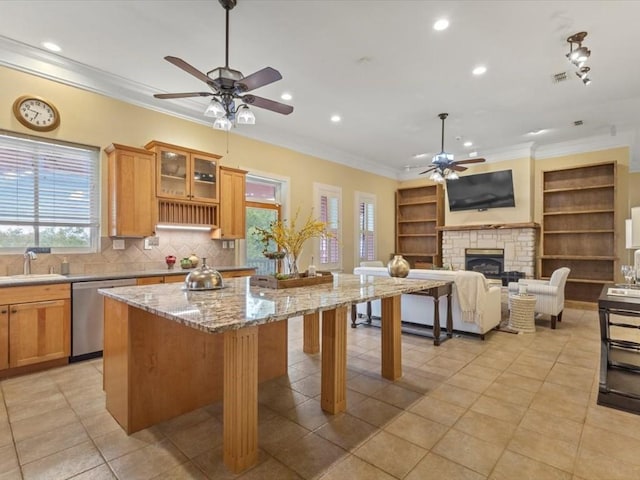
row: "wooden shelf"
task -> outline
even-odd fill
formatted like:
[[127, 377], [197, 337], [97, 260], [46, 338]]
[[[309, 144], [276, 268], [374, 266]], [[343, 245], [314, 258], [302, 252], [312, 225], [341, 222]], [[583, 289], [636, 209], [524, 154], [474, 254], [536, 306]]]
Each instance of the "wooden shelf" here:
[[416, 219], [406, 220], [398, 219], [397, 222], [400, 223], [420, 223], [433, 222], [437, 222], [437, 219], [433, 218], [422, 218], [420, 219]]
[[605, 184], [603, 185], [592, 185], [576, 187], [568, 188], [549, 189], [543, 191], [544, 194], [555, 193], [573, 192], [577, 191], [597, 189], [608, 188], [613, 188], [616, 186], [613, 184]]
[[543, 255], [540, 259], [555, 259], [578, 260], [583, 261], [598, 260], [615, 260], [618, 258], [614, 256], [597, 256], [575, 255]]
[[437, 237], [437, 233], [432, 233], [434, 234], [398, 234], [398, 237]]
[[441, 185], [433, 184], [423, 186], [398, 189], [396, 193], [396, 254], [401, 254], [407, 258], [412, 268], [414, 269], [419, 257], [437, 266], [441, 265], [441, 251], [442, 235], [438, 228], [444, 224], [443, 190]]
[[569, 210], [565, 211], [543, 212], [543, 216], [564, 215], [583, 215], [587, 214], [608, 213], [614, 213], [614, 209], [596, 209], [592, 210]]
[[616, 274], [616, 242], [615, 226], [616, 162], [607, 162], [557, 170], [544, 171], [542, 181], [543, 197], [542, 254], [540, 258], [540, 273], [543, 278], [548, 278], [558, 268], [565, 266], [571, 269], [565, 290], [565, 299], [570, 302], [587, 303], [596, 303], [603, 284], [612, 282]]
[[613, 283], [613, 279], [596, 280], [571, 278], [566, 281], [573, 283], [596, 284], [600, 284]]
[[610, 230], [558, 230], [557, 231], [553, 230], [552, 231], [546, 230], [545, 233], [546, 235], [575, 234], [580, 234], [603, 233], [614, 233], [614, 230]]

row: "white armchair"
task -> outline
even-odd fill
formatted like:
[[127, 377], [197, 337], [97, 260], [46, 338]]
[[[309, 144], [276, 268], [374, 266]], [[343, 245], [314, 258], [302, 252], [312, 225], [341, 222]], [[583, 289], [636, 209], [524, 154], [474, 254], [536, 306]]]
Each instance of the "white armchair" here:
[[[551, 319], [551, 328], [555, 330], [557, 321], [561, 322], [564, 305], [564, 291], [566, 282], [571, 270], [565, 266], [554, 271], [548, 281], [544, 280], [521, 279], [517, 282], [510, 282], [508, 286], [510, 296], [519, 292], [520, 285], [525, 284], [527, 293], [536, 295], [535, 313], [550, 315]], [[509, 299], [509, 309], [511, 307]]]

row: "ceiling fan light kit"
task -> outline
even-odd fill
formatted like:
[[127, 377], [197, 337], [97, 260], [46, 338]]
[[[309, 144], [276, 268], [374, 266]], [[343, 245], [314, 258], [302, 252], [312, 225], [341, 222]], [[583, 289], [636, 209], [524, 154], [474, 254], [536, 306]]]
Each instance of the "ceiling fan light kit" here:
[[225, 67], [216, 67], [205, 74], [180, 58], [171, 56], [163, 57], [169, 62], [207, 84], [212, 92], [199, 92], [155, 94], [154, 98], [165, 99], [171, 99], [193, 97], [213, 97], [203, 114], [207, 117], [215, 118], [212, 128], [228, 131], [236, 124], [245, 125], [253, 125], [256, 121], [254, 113], [250, 110], [249, 105], [286, 115], [293, 112], [292, 106], [246, 93], [258, 88], [282, 79], [281, 74], [275, 69], [271, 67], [266, 67], [246, 77], [239, 71], [229, 67], [229, 12], [237, 5], [237, 0], [219, 0], [226, 13]]
[[486, 160], [483, 158], [472, 158], [464, 160], [455, 161], [453, 154], [445, 152], [444, 147], [444, 121], [448, 117], [448, 113], [441, 113], [437, 116], [442, 120], [441, 141], [441, 151], [432, 158], [431, 167], [420, 173], [420, 175], [431, 172], [429, 179], [436, 183], [445, 183], [446, 180], [457, 180], [459, 177], [457, 172], [465, 171], [467, 167], [460, 166], [463, 164], [480, 163]]
[[[589, 76], [590, 68], [584, 66], [585, 63], [589, 58], [591, 54], [591, 50], [581, 44], [588, 33], [584, 31], [583, 32], [579, 32], [568, 37], [567, 40], [570, 46], [570, 51], [566, 55], [567, 58], [577, 69], [576, 75], [580, 78], [584, 85], [589, 85], [591, 81]], [[574, 50], [574, 45], [578, 46]]]

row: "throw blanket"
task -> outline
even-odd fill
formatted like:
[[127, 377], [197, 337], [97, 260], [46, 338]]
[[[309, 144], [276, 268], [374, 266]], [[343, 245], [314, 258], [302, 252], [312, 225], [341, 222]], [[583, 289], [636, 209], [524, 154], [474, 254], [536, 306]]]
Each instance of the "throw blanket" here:
[[456, 273], [454, 281], [457, 289], [457, 293], [463, 321], [470, 323], [481, 323], [484, 311], [485, 300], [487, 289], [487, 282], [483, 275], [465, 271], [461, 271]]

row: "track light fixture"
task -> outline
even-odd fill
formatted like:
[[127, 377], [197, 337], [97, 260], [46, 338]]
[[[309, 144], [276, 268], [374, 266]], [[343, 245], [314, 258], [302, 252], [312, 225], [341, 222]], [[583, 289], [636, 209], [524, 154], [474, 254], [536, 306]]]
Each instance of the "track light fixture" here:
[[[589, 58], [592, 52], [587, 47], [582, 45], [582, 43], [587, 35], [587, 32], [582, 31], [572, 35], [567, 38], [567, 41], [570, 45], [570, 50], [568, 54], [566, 54], [567, 59], [579, 70], [575, 74], [582, 80], [583, 84], [587, 85], [591, 82], [588, 74], [591, 68], [583, 66]], [[574, 44], [576, 47], [574, 50]]]

